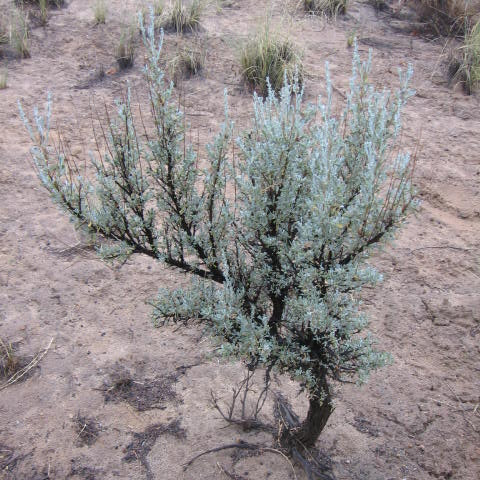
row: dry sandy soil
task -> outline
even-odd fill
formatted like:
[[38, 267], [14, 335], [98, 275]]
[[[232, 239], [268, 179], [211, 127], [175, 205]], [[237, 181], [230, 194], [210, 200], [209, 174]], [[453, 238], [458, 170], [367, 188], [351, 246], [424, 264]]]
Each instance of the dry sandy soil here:
[[[106, 25], [94, 26], [91, 0], [67, 0], [67, 7], [52, 12], [47, 26], [32, 29], [30, 60], [8, 60], [9, 88], [0, 92], [0, 338], [13, 343], [17, 354], [27, 363], [53, 340], [47, 353], [26, 378], [0, 391], [0, 478], [23, 480], [58, 479], [227, 479], [220, 466], [235, 472], [237, 479], [295, 479], [289, 463], [274, 452], [247, 458], [228, 451], [203, 457], [184, 473], [181, 465], [201, 450], [240, 440], [269, 443], [268, 437], [227, 426], [210, 404], [210, 391], [224, 398], [241, 375], [241, 365], [221, 363], [210, 355], [213, 346], [194, 329], [153, 328], [147, 303], [161, 286], [173, 287], [187, 281], [186, 277], [146, 258], [134, 257], [119, 269], [102, 263], [40, 186], [29, 157], [30, 142], [18, 116], [17, 99], [28, 109], [43, 103], [47, 89], [53, 92], [55, 129], [60, 128], [80, 159], [93, 144], [89, 110], [93, 98], [110, 104], [130, 80], [140, 104], [146, 105], [142, 76], [143, 50], [137, 49], [134, 68], [125, 73], [114, 73], [113, 49], [123, 21], [129, 20], [140, 2], [111, 0]], [[371, 316], [371, 329], [396, 360], [392, 366], [375, 373], [364, 387], [346, 386], [337, 392], [337, 407], [318, 445], [337, 479], [401, 480], [480, 479], [480, 96], [466, 96], [459, 88], [449, 88], [445, 74], [443, 41], [421, 37], [389, 14], [379, 14], [364, 2], [354, 1], [348, 15], [333, 22], [307, 17], [292, 3], [269, 3], [263, 0], [235, 0], [221, 9], [211, 4], [205, 13], [200, 34], [208, 52], [203, 75], [183, 82], [183, 101], [195, 140], [208, 140], [222, 119], [223, 87], [229, 88], [231, 110], [239, 125], [246, 124], [251, 110], [251, 95], [242, 84], [237, 60], [238, 44], [261, 23], [267, 9], [304, 51], [307, 98], [313, 101], [324, 87], [323, 63], [328, 60], [339, 103], [348, 85], [351, 56], [346, 39], [355, 32], [363, 56], [372, 47], [375, 83], [395, 87], [397, 68], [413, 63], [416, 94], [405, 110], [404, 146], [412, 150], [420, 146], [415, 180], [422, 205], [391, 245], [372, 260], [386, 276], [380, 288], [365, 293], [365, 308]], [[282, 378], [276, 388], [287, 394], [301, 415], [307, 405], [294, 384]], [[166, 34], [166, 57], [172, 54], [179, 39]], [[101, 63], [109, 73], [101, 81], [96, 74]], [[298, 469], [295, 478], [307, 478]]]

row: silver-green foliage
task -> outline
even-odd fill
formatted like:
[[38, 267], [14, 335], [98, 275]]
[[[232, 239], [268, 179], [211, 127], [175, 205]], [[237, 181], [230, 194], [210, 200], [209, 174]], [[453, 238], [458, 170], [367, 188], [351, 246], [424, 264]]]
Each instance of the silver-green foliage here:
[[332, 106], [332, 87], [327, 74], [326, 97], [313, 106], [303, 104], [303, 91], [298, 85], [286, 83], [277, 98], [272, 89], [265, 99], [254, 95], [252, 128], [233, 140], [233, 126], [228, 114], [213, 142], [206, 147], [208, 168], [199, 168], [196, 152], [185, 143], [184, 120], [173, 97], [173, 86], [166, 84], [159, 60], [162, 42], [155, 39], [153, 20], [146, 29], [139, 18], [149, 59], [145, 71], [149, 89], [154, 131], [144, 142], [137, 133], [129, 97], [118, 105], [118, 121], [109, 126], [107, 154], [93, 161], [97, 180], [89, 182], [67, 155], [53, 151], [49, 142], [50, 100], [44, 118], [35, 110], [33, 128], [21, 112], [34, 143], [33, 155], [40, 179], [60, 207], [100, 236], [115, 241], [99, 250], [106, 259], [139, 252], [194, 274], [191, 288], [161, 291], [153, 306], [156, 324], [197, 319], [219, 341], [223, 355], [241, 358], [252, 366], [263, 364], [298, 379], [313, 399], [329, 393], [327, 379], [363, 378], [373, 369], [385, 364], [389, 356], [375, 349], [373, 341], [364, 331], [368, 321], [360, 307], [359, 294], [363, 286], [376, 284], [381, 277], [366, 260], [373, 249], [391, 238], [414, 203], [411, 182], [412, 162], [408, 154], [397, 153], [402, 109], [411, 92], [408, 86], [412, 71], [400, 75], [401, 87], [397, 92], [378, 91], [367, 82], [371, 61], [362, 62], [355, 48], [350, 89], [343, 112], [336, 114]]

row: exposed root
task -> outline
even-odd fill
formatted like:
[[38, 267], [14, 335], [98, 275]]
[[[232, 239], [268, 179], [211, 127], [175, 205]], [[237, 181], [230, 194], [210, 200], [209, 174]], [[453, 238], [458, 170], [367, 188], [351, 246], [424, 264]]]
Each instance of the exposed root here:
[[[293, 465], [289, 459], [281, 450], [274, 448], [262, 445], [253, 444], [241, 441], [237, 443], [224, 445], [211, 449], [202, 452], [194, 457], [186, 463], [183, 467], [185, 472], [196, 460], [204, 456], [209, 454], [218, 452], [229, 449], [241, 449], [253, 451], [259, 454], [268, 453], [266, 452], [277, 454], [283, 457], [290, 465], [295, 479], [297, 478], [295, 472]], [[232, 478], [236, 479], [240, 478], [237, 475], [227, 471], [220, 465], [218, 464], [222, 471]]]
[[211, 449], [202, 452], [194, 457], [185, 464], [184, 465], [184, 471], [188, 469], [196, 460], [203, 456], [225, 450], [230, 449], [244, 449], [256, 451], [262, 450], [264, 447], [260, 445], [248, 443], [242, 441], [242, 442], [231, 444], [224, 445]]
[[274, 415], [278, 423], [277, 436], [276, 441], [280, 448], [300, 465], [307, 475], [309, 480], [334, 480], [334, 476], [327, 472], [331, 469], [328, 460], [319, 461], [318, 454], [314, 449], [310, 449], [301, 442], [296, 434], [300, 427], [300, 423], [299, 419], [286, 399], [280, 395], [276, 395], [274, 410]]
[[[280, 395], [275, 395], [274, 408], [275, 425], [265, 423], [259, 420], [259, 415], [265, 403], [270, 388], [270, 372], [266, 371], [264, 388], [257, 394], [254, 388], [253, 378], [255, 370], [248, 370], [244, 378], [237, 386], [233, 387], [231, 399], [222, 407], [219, 403], [219, 399], [212, 393], [212, 403], [216, 409], [227, 423], [241, 427], [243, 431], [260, 430], [273, 434], [274, 442], [273, 446], [254, 444], [242, 441], [223, 445], [201, 452], [183, 465], [185, 471], [198, 459], [204, 456], [226, 450], [235, 449], [246, 452], [250, 455], [261, 455], [265, 453], [273, 453], [281, 456], [291, 467], [294, 478], [296, 478], [294, 462], [304, 470], [309, 480], [335, 480], [331, 472], [331, 466], [328, 458], [319, 452], [304, 445], [300, 439], [298, 433], [301, 427], [301, 422], [286, 399]], [[217, 463], [218, 468], [226, 477], [236, 480], [245, 480], [242, 476]], [[254, 394], [259, 396], [252, 402], [247, 402], [248, 396]], [[252, 409], [253, 404], [253, 410], [249, 416], [246, 412]], [[239, 417], [235, 416], [235, 412], [239, 412]], [[233, 462], [234, 466], [238, 459]]]

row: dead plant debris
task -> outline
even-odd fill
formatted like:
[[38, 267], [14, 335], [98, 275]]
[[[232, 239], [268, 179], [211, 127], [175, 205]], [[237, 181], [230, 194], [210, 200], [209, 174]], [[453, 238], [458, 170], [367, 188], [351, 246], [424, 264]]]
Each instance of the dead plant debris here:
[[365, 418], [363, 416], [357, 415], [354, 419], [353, 425], [356, 430], [362, 433], [364, 433], [372, 437], [377, 437], [379, 436], [379, 432], [377, 428], [369, 421]]
[[112, 374], [110, 384], [103, 389], [105, 401], [117, 403], [122, 402], [126, 402], [138, 411], [144, 411], [152, 409], [165, 409], [168, 402], [176, 401], [180, 402], [181, 400], [173, 388], [182, 372], [172, 373], [150, 379], [135, 380], [130, 373], [125, 371]]
[[104, 476], [99, 474], [102, 473], [97, 469], [85, 464], [88, 460], [82, 457], [78, 457], [71, 460], [71, 469], [67, 479], [79, 478], [83, 480], [98, 480]]
[[186, 438], [186, 431], [181, 427], [179, 419], [176, 419], [167, 424], [155, 424], [148, 427], [145, 431], [137, 433], [133, 433], [133, 440], [126, 448], [123, 460], [128, 463], [139, 461], [145, 469], [147, 480], [153, 480], [154, 476], [147, 459], [148, 455], [155, 444], [158, 437], [167, 434], [172, 435], [178, 438]]
[[97, 440], [98, 436], [101, 431], [101, 424], [93, 418], [81, 415], [79, 411], [73, 420], [75, 432], [77, 433], [76, 441], [77, 445], [82, 446], [86, 445], [89, 446], [93, 445]]
[[15, 453], [14, 449], [2, 444], [0, 444], [0, 472], [1, 472], [8, 468], [13, 462], [15, 458]]

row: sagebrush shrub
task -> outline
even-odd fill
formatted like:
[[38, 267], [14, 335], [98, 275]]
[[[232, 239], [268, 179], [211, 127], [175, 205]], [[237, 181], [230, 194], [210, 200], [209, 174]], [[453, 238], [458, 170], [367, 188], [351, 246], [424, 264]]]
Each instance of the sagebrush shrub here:
[[[326, 96], [314, 105], [304, 105], [302, 88], [296, 83], [286, 82], [277, 97], [271, 89], [265, 99], [254, 95], [252, 126], [233, 140], [233, 125], [226, 107], [226, 119], [206, 150], [206, 168], [199, 167], [196, 151], [186, 143], [184, 118], [173, 95], [173, 86], [165, 83], [160, 61], [162, 39], [156, 43], [153, 14], [147, 30], [139, 19], [149, 57], [145, 70], [149, 91], [154, 133], [139, 135], [128, 94], [118, 105], [118, 120], [105, 128], [108, 147], [100, 159], [92, 159], [97, 179], [89, 181], [77, 167], [73, 158], [52, 148], [49, 135], [51, 101], [43, 117], [35, 110], [33, 127], [20, 110], [34, 144], [32, 152], [39, 179], [55, 201], [69, 215], [104, 241], [97, 251], [104, 259], [126, 258], [135, 252], [147, 255], [192, 275], [192, 286], [173, 290], [162, 289], [154, 303], [154, 317], [157, 324], [194, 321], [202, 324], [217, 342], [220, 355], [242, 359], [252, 370], [260, 366], [283, 373], [298, 381], [310, 399], [308, 416], [291, 434], [304, 446], [313, 446], [333, 410], [332, 385], [341, 380], [364, 380], [370, 371], [384, 365], [389, 359], [366, 332], [367, 320], [358, 297], [363, 287], [377, 284], [381, 277], [367, 258], [376, 247], [391, 239], [414, 203], [411, 182], [413, 163], [408, 154], [399, 153], [402, 109], [411, 93], [408, 86], [411, 72], [400, 76], [401, 88], [393, 94], [369, 84], [370, 59], [362, 63], [355, 47], [350, 90], [342, 113], [333, 108], [332, 89], [327, 70]], [[237, 144], [232, 158], [232, 142]]]

